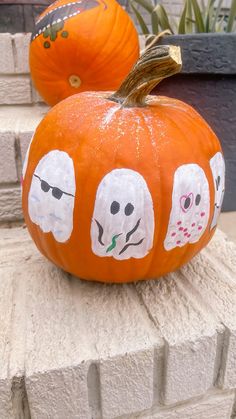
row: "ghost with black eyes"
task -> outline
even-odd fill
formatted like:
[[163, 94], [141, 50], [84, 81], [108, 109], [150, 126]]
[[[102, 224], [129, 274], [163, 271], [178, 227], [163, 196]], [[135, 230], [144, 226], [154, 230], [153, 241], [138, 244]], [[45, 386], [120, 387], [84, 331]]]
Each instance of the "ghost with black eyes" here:
[[52, 233], [55, 239], [59, 242], [64, 242], [69, 239], [73, 229], [73, 217], [75, 193], [76, 188], [73, 161], [65, 151], [53, 150], [46, 154], [39, 162], [34, 172], [28, 197], [28, 210], [31, 221], [39, 226], [44, 233]]
[[153, 245], [154, 223], [154, 215], [152, 198], [145, 180], [139, 173], [132, 169], [114, 169], [103, 178], [98, 187], [96, 195], [91, 228], [91, 234], [92, 250], [97, 256], [104, 257], [112, 257], [118, 260], [122, 260], [132, 258], [142, 258], [147, 255]]
[[200, 239], [206, 228], [208, 223], [210, 206], [209, 183], [203, 170], [198, 164], [187, 164], [179, 167], [175, 170], [172, 194], [172, 205], [167, 232], [164, 243], [164, 247], [168, 251], [176, 247], [181, 247], [188, 243], [195, 243]]
[[214, 208], [213, 218], [211, 224], [211, 229], [215, 227], [217, 223], [218, 218], [220, 214], [222, 204], [224, 196], [225, 186], [225, 164], [223, 156], [221, 152], [217, 152], [210, 160], [210, 165], [212, 173], [214, 186], [215, 195]]

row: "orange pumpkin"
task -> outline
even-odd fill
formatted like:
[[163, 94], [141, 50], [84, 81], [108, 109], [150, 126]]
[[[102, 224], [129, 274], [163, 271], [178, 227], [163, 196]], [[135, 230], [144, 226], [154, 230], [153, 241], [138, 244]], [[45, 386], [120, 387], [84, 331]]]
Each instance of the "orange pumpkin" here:
[[30, 48], [30, 66], [31, 74], [35, 87], [43, 98], [49, 105], [53, 105], [65, 98], [79, 92], [91, 90], [112, 90], [117, 89], [136, 61], [139, 53], [138, 34], [129, 16], [115, 0], [59, 0], [50, 6], [39, 18], [32, 36]]
[[66, 271], [84, 279], [108, 282], [126, 282], [158, 277], [176, 269], [188, 261], [208, 243], [214, 232], [224, 193], [224, 162], [220, 145], [216, 136], [201, 116], [186, 103], [166, 97], [148, 96], [149, 91], [164, 78], [180, 70], [181, 61], [178, 47], [154, 47], [144, 54], [116, 93], [88, 92], [72, 96], [55, 106], [39, 124], [30, 146], [23, 170], [23, 210], [28, 229], [39, 250], [49, 259]]

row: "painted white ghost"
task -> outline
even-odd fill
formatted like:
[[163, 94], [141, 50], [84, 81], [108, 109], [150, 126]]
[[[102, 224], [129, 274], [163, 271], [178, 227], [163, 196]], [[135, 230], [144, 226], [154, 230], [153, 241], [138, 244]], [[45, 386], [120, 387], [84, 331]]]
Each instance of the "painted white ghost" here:
[[196, 164], [188, 164], [180, 166], [175, 172], [172, 196], [172, 207], [166, 237], [164, 243], [165, 250], [170, 250], [176, 247], [181, 247], [188, 243], [194, 243], [198, 241], [204, 232], [208, 223], [210, 204], [209, 185], [205, 174], [202, 168]]
[[65, 151], [53, 150], [44, 156], [39, 162], [34, 172], [28, 197], [28, 210], [31, 221], [38, 225], [44, 233], [52, 232], [55, 239], [59, 242], [64, 242], [68, 240], [73, 229], [73, 217], [75, 190], [76, 188], [73, 161]]
[[99, 185], [96, 196], [91, 229], [92, 251], [97, 255], [103, 257], [112, 257], [118, 260], [122, 260], [132, 258], [143, 258], [149, 252], [153, 245], [154, 223], [154, 215], [152, 198], [147, 185], [143, 177], [137, 172], [130, 169], [114, 169], [103, 178]]
[[223, 156], [221, 152], [217, 152], [211, 159], [210, 161], [210, 165], [212, 173], [214, 183], [215, 193], [214, 212], [212, 221], [211, 225], [211, 229], [215, 227], [217, 223], [218, 218], [220, 214], [221, 208], [223, 202], [225, 187], [225, 164]]
[[28, 164], [29, 153], [30, 149], [34, 136], [35, 135], [33, 135], [28, 146], [24, 161], [22, 171], [22, 178], [24, 179]]

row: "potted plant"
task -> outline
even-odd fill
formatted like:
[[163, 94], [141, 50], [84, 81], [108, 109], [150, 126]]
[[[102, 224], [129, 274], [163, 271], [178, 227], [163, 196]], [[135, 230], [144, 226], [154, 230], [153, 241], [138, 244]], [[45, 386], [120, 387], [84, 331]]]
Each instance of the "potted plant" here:
[[[135, 14], [146, 40], [146, 44], [153, 42], [153, 38], [161, 31], [168, 31], [171, 35], [158, 37], [154, 42], [162, 44], [172, 44], [181, 46], [183, 62], [182, 74], [174, 76], [168, 83], [163, 82], [158, 89], [158, 93], [178, 98], [190, 104], [204, 116], [221, 140], [226, 162], [226, 190], [223, 208], [226, 211], [236, 210], [236, 111], [236, 35], [235, 30], [236, 0], [232, 0], [231, 7], [227, 15], [222, 8], [222, 1], [208, 0], [207, 6], [200, 7], [197, 0], [186, 0], [178, 24], [172, 23], [162, 5], [158, 4], [153, 6], [149, 0], [130, 0], [131, 7]], [[150, 15], [153, 35], [150, 34], [150, 30], [142, 15], [141, 9]], [[141, 6], [138, 10], [137, 5]]]

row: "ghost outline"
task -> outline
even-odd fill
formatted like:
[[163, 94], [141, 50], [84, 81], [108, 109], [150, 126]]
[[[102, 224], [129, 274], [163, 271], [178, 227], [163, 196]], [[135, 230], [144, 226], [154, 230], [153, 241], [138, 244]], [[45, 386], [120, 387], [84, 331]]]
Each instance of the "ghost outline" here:
[[123, 260], [132, 258], [142, 258], [146, 256], [153, 246], [154, 226], [154, 211], [152, 198], [146, 182], [141, 174], [131, 169], [122, 168], [120, 169], [114, 169], [103, 177], [99, 184], [96, 194], [90, 233], [93, 253], [98, 256], [103, 257], [112, 257], [117, 260]]
[[216, 227], [218, 218], [220, 214], [224, 196], [225, 188], [225, 163], [224, 158], [221, 152], [217, 152], [210, 160], [210, 166], [212, 174], [214, 186], [214, 211], [211, 224], [210, 229], [212, 229]]
[[29, 216], [32, 222], [39, 226], [43, 233], [52, 233], [56, 241], [63, 243], [67, 241], [70, 237], [73, 229], [73, 216], [75, 195], [76, 189], [74, 167], [73, 161], [66, 152], [57, 150], [52, 150], [41, 158], [36, 167], [33, 175], [28, 196], [28, 210]]

